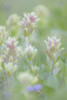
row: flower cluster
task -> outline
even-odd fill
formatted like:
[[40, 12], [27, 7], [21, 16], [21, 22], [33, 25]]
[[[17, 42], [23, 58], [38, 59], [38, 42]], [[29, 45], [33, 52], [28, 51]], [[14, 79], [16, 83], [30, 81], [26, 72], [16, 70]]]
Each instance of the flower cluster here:
[[36, 25], [39, 20], [33, 11], [32, 13], [28, 14], [24, 14], [24, 17], [21, 22], [22, 30], [23, 28], [24, 33], [27, 33], [23, 35], [28, 35], [33, 32], [33, 31], [36, 26]]
[[56, 57], [59, 56], [57, 54], [59, 53], [61, 44], [60, 41], [60, 39], [55, 38], [57, 37], [51, 37], [53, 38], [48, 37], [48, 41], [45, 41], [47, 47], [46, 52], [46, 53], [48, 56], [49, 57], [52, 59], [55, 59], [56, 61]]
[[[44, 41], [46, 46], [46, 48], [45, 52], [47, 56], [47, 63], [43, 62], [42, 58], [40, 61], [39, 56], [38, 54], [37, 58], [36, 56], [37, 54], [37, 49], [32, 45], [38, 45], [37, 39], [36, 42], [34, 37], [36, 33], [34, 32], [38, 21], [40, 20], [38, 18], [33, 11], [32, 13], [28, 14], [24, 14], [24, 17], [20, 23], [20, 18], [19, 16], [15, 14], [10, 16], [8, 20], [7, 21], [8, 30], [10, 34], [9, 33], [7, 38], [7, 32], [5, 27], [4, 26], [0, 26], [0, 87], [2, 82], [3, 83], [2, 86], [3, 90], [5, 90], [5, 94], [4, 92], [2, 96], [6, 98], [3, 99], [10, 97], [9, 99], [12, 97], [10, 96], [14, 96], [14, 100], [16, 95], [12, 94], [12, 91], [15, 89], [17, 90], [16, 86], [17, 88], [18, 86], [18, 94], [16, 98], [19, 96], [21, 96], [21, 100], [23, 98], [26, 100], [26, 96], [28, 100], [32, 100], [33, 99], [34, 91], [38, 97], [40, 95], [44, 96], [44, 93], [48, 94], [47, 93], [49, 92], [51, 94], [46, 95], [43, 100], [45, 99], [49, 99], [48, 96], [51, 97], [53, 92], [56, 92], [57, 88], [59, 88], [59, 83], [61, 83], [61, 87], [63, 83], [64, 84], [67, 85], [67, 80], [65, 83], [65, 78], [67, 77], [67, 74], [64, 72], [67, 72], [67, 68], [65, 67], [64, 60], [64, 58], [62, 63], [61, 59], [59, 61], [61, 50], [62, 50], [61, 45], [60, 39], [55, 38], [57, 37], [55, 37], [50, 38], [49, 36], [47, 41]], [[48, 15], [47, 10], [44, 6], [39, 6], [35, 9], [37, 13], [38, 11], [38, 16], [40, 16], [41, 19], [42, 17], [42, 21], [46, 21], [48, 20]], [[63, 63], [63, 64], [64, 70], [62, 67], [63, 73], [61, 73], [60, 66], [59, 67], [58, 66], [60, 62], [60, 65]], [[16, 77], [16, 79], [13, 78], [15, 73], [17, 74]], [[42, 85], [44, 86], [43, 91], [41, 91], [42, 87]], [[60, 69], [60, 76], [57, 74], [59, 71]], [[40, 23], [40, 28], [42, 28], [41, 21]], [[20, 29], [20, 27], [19, 22], [21, 25], [22, 29]], [[43, 54], [41, 54], [41, 55], [43, 59]], [[30, 94], [32, 91], [32, 97]], [[44, 39], [40, 37], [40, 36], [38, 37], [42, 39]], [[21, 90], [23, 94], [20, 93]], [[18, 67], [19, 65], [19, 69], [18, 71]], [[62, 77], [64, 74], [64, 78]], [[44, 15], [45, 17], [45, 20], [44, 19]], [[12, 84], [13, 83], [11, 82], [16, 82], [14, 83]], [[46, 17], [45, 15], [47, 13]], [[44, 22], [45, 24], [46, 26], [46, 23]], [[21, 36], [21, 34], [22, 35], [22, 39]], [[34, 43], [37, 42], [37, 44]], [[11, 84], [13, 85], [11, 87]], [[12, 88], [10, 89], [9, 87], [10, 87]], [[45, 92], [44, 92], [44, 88], [45, 90]], [[23, 47], [23, 52], [22, 50]], [[64, 82], [61, 81], [63, 81], [64, 79]], [[15, 34], [13, 33], [17, 33]], [[35, 42], [33, 42], [34, 40]], [[36, 59], [34, 58], [36, 57]], [[3, 78], [4, 76], [4, 80]], [[58, 80], [60, 79], [60, 81]], [[7, 85], [9, 85], [8, 87]], [[50, 91], [48, 91], [49, 89]], [[44, 24], [43, 25], [44, 27]], [[22, 30], [23, 28], [23, 31]], [[18, 33], [18, 36], [17, 34]], [[23, 36], [22, 34], [23, 33]], [[61, 77], [61, 80], [60, 78]], [[40, 83], [42, 84], [39, 84]], [[6, 87], [5, 86], [6, 84]], [[14, 87], [15, 85], [15, 88]]]
[[0, 45], [2, 45], [7, 36], [8, 31], [7, 33], [6, 28], [5, 26], [4, 26], [0, 26]]
[[59, 47], [61, 46], [60, 39], [55, 38], [57, 37], [51, 37], [53, 38], [48, 37], [48, 41], [45, 41], [46, 45], [46, 48], [47, 46], [45, 53], [46, 51], [47, 56], [47, 60], [51, 70], [51, 74], [55, 74], [56, 75], [57, 74], [59, 70], [58, 65], [59, 64], [58, 61], [62, 48]]
[[6, 41], [5, 46], [3, 47], [5, 47], [3, 59], [4, 59], [4, 66], [7, 73], [9, 72], [10, 74], [16, 71], [17, 67], [17, 62], [20, 55], [20, 50], [22, 49], [18, 46], [18, 42], [15, 37], [9, 37]]
[[5, 63], [5, 67], [4, 65], [6, 73], [10, 76], [12, 74], [17, 70], [17, 65], [15, 65], [11, 62], [10, 62], [6, 64]]
[[29, 68], [30, 66], [32, 71], [32, 64], [37, 52], [37, 49], [33, 47], [35, 46], [32, 46], [34, 34], [35, 29], [36, 25], [39, 20], [33, 11], [32, 13], [28, 14], [24, 14], [24, 17], [20, 23], [23, 30], [23, 35], [22, 40], [24, 40], [23, 48], [25, 45], [24, 54], [24, 59], [27, 64], [26, 68], [29, 64]]
[[37, 50], [38, 49], [36, 49], [30, 45], [25, 49], [25, 56], [29, 61], [33, 59], [34, 59], [35, 55], [36, 57]]
[[40, 91], [42, 88], [43, 87], [39, 84], [37, 84], [33, 86], [28, 86], [27, 89], [29, 92]]
[[20, 48], [18, 46], [18, 42], [15, 37], [11, 38], [13, 37], [9, 37], [6, 41], [5, 45], [5, 49], [4, 53], [5, 53], [4, 61], [7, 62], [15, 62], [13, 63], [17, 62], [17, 59], [19, 55], [19, 50]]

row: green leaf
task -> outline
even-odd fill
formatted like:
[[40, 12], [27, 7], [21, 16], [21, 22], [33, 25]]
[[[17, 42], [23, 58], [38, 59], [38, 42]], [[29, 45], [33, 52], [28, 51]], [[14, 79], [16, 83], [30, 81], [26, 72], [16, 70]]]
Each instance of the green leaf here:
[[52, 76], [49, 76], [47, 80], [47, 84], [44, 84], [55, 89], [57, 89], [59, 84], [58, 85], [58, 81], [56, 77], [57, 76], [50, 75]]
[[60, 57], [59, 56], [53, 64], [53, 66], [59, 61]]
[[51, 71], [51, 69], [49, 65], [47, 63], [43, 62], [44, 65], [46, 66], [44, 68], [46, 69], [44, 70]]

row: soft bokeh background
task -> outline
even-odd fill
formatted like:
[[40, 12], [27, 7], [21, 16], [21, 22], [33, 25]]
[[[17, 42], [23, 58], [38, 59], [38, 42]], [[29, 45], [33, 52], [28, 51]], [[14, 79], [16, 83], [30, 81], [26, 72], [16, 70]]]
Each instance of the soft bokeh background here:
[[[38, 66], [41, 66], [41, 62], [42, 63], [45, 61], [46, 62], [44, 50], [45, 47], [44, 40], [45, 39], [49, 36], [57, 35], [57, 36], [61, 38], [62, 46], [63, 48], [64, 46], [64, 51], [61, 56], [62, 60], [65, 62], [67, 62], [67, 0], [0, 0], [0, 25], [6, 25], [6, 21], [10, 15], [16, 13], [21, 16], [22, 19], [24, 13], [27, 12], [31, 12], [36, 10], [34, 10], [38, 5], [42, 5], [48, 9], [49, 14], [48, 19], [45, 19], [45, 17], [43, 18], [43, 22], [39, 23], [37, 27], [37, 36], [36, 40], [37, 39], [34, 45], [35, 45], [38, 50]], [[45, 21], [48, 20], [48, 21], [45, 25]]]
[[55, 28], [59, 28], [63, 30], [67, 30], [66, 23], [67, 25], [67, 0], [0, 0], [0, 22], [1, 24], [5, 23], [5, 21], [9, 15], [14, 14], [12, 13], [16, 13], [20, 15], [23, 15], [24, 12], [31, 12], [34, 8], [35, 7], [39, 5], [43, 5], [47, 7], [52, 15], [51, 18], [52, 16], [52, 21], [54, 25]]

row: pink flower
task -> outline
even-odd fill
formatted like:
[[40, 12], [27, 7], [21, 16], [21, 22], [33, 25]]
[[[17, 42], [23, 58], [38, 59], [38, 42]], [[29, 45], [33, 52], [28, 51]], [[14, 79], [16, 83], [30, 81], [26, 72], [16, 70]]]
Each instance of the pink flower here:
[[6, 42], [5, 47], [5, 49], [4, 54], [5, 52], [4, 57], [4, 61], [7, 62], [16, 62], [19, 56], [20, 51], [20, 47], [18, 47], [18, 41], [14, 38], [16, 37], [12, 38], [14, 37], [9, 37]]
[[24, 14], [24, 17], [21, 22], [21, 25], [24, 31], [26, 31], [28, 34], [33, 32], [34, 28], [35, 28], [37, 23], [39, 20], [35, 14], [36, 13], [31, 12], [33, 13], [28, 14]]
[[36, 17], [34, 13], [31, 13], [29, 17], [29, 18], [31, 21], [32, 22], [36, 22], [37, 18], [37, 15]]
[[[53, 58], [54, 59], [55, 55], [57, 56], [57, 53], [60, 51], [60, 45], [62, 44], [60, 43], [60, 39], [57, 39], [56, 37], [52, 37], [52, 38], [48, 37], [48, 41], [45, 41], [46, 44], [46, 53], [52, 59]], [[53, 57], [54, 56], [54, 57]]]

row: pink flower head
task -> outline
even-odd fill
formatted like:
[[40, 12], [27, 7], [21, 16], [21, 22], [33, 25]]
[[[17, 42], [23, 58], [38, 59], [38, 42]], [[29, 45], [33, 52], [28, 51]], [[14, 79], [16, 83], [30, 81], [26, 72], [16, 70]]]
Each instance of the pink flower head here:
[[14, 38], [10, 37], [9, 37], [6, 42], [5, 47], [5, 55], [4, 60], [7, 62], [15, 62], [17, 60], [19, 52], [18, 42], [15, 38], [14, 36]]
[[[9, 36], [7, 43], [6, 42], [7, 48], [14, 50], [12, 49], [16, 49], [15, 48], [18, 43], [18, 41], [16, 44], [16, 39], [14, 38], [11, 39]], [[9, 41], [9, 42], [8, 43], [8, 41]]]
[[60, 47], [61, 43], [60, 44], [60, 39], [55, 38], [57, 37], [51, 37], [53, 38], [48, 37], [48, 41], [46, 41], [46, 44], [47, 48], [51, 49], [49, 50], [58, 49]]
[[29, 16], [29, 18], [31, 21], [32, 22], [36, 22], [37, 20], [37, 16], [34, 15], [36, 14], [32, 12]]
[[55, 55], [60, 49], [60, 44], [61, 46], [60, 39], [55, 38], [57, 37], [51, 37], [53, 38], [48, 37], [48, 41], [45, 41], [46, 45], [46, 54], [51, 57], [53, 57], [53, 55]]
[[37, 23], [39, 20], [35, 14], [36, 13], [31, 12], [33, 13], [28, 14], [24, 14], [24, 17], [21, 22], [21, 25], [23, 29], [24, 30], [28, 33], [31, 32], [29, 33], [33, 32], [34, 28], [35, 28]]

